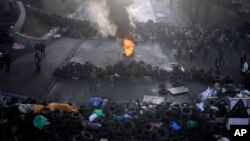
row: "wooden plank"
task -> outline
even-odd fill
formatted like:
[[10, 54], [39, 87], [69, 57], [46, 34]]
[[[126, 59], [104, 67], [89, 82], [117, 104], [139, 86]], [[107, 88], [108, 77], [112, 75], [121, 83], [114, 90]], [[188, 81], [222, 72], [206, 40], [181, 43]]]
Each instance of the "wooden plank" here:
[[190, 90], [186, 87], [183, 86], [179, 87], [169, 88], [168, 91], [173, 95], [181, 94], [186, 93], [190, 92], [188, 91]]

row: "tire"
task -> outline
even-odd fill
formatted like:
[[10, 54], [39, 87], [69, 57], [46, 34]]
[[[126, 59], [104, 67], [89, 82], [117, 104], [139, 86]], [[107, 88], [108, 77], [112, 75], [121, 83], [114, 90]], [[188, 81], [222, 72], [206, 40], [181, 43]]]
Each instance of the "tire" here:
[[81, 120], [82, 119], [82, 115], [79, 113], [73, 112], [75, 113], [71, 113], [71, 115], [70, 115], [72, 120]]
[[89, 118], [87, 117], [91, 114], [91, 110], [90, 107], [83, 105], [81, 105], [79, 109], [79, 113], [81, 113], [82, 114], [84, 118]]
[[130, 115], [134, 115], [137, 111], [138, 110], [134, 107], [130, 107], [128, 110], [128, 114]]
[[122, 124], [122, 130], [125, 135], [132, 135], [132, 134], [134, 131], [134, 127], [135, 127], [134, 123], [130, 120], [125, 120]]
[[191, 118], [192, 114], [192, 109], [188, 107], [182, 107], [181, 109], [181, 113], [184, 118]]
[[154, 118], [154, 112], [150, 110], [145, 113], [146, 115], [147, 121], [152, 121]]
[[221, 83], [221, 77], [218, 75], [214, 75], [213, 78], [213, 83]]
[[162, 83], [160, 84], [159, 85], [159, 89], [166, 89], [166, 86]]
[[155, 112], [160, 112], [161, 114], [164, 110], [164, 107], [163, 103], [161, 104], [156, 105]]
[[197, 119], [198, 119], [201, 112], [199, 108], [196, 107], [192, 107], [192, 118]]
[[106, 74], [105, 72], [106, 75], [110, 75], [114, 74], [114, 69], [112, 65], [107, 65], [105, 69]]
[[177, 80], [181, 82], [183, 82], [185, 79], [183, 75], [179, 75]]
[[172, 83], [176, 81], [177, 80], [176, 76], [172, 75], [171, 75], [169, 79], [169, 82]]
[[154, 114], [154, 118], [153, 121], [156, 122], [162, 122], [163, 120], [163, 115], [160, 113], [155, 112]]
[[115, 125], [114, 123], [113, 127], [118, 133], [121, 129], [121, 125], [122, 127], [121, 122], [115, 122]]
[[159, 141], [161, 139], [161, 135], [157, 132], [154, 131], [150, 133], [150, 141]]
[[207, 135], [211, 135], [213, 132], [214, 131], [213, 124], [206, 122], [208, 123], [203, 123], [201, 126], [201, 130], [202, 134]]
[[81, 134], [76, 134], [78, 135], [74, 135], [71, 140], [72, 141], [84, 141]]
[[64, 134], [55, 134], [55, 140], [58, 141], [65, 141], [66, 137]]
[[54, 119], [59, 120], [61, 119], [63, 115], [63, 111], [61, 110], [56, 110], [52, 113], [51, 117]]
[[118, 108], [114, 105], [110, 105], [109, 107], [108, 105], [108, 111], [113, 114], [116, 113], [117, 109]]
[[216, 67], [214, 71], [214, 72], [216, 75], [220, 75], [221, 73], [221, 69], [218, 67]]
[[170, 106], [173, 111], [180, 111], [181, 107], [181, 104], [179, 103], [172, 103]]
[[164, 113], [164, 119], [168, 121], [168, 120], [172, 120], [175, 116], [175, 113], [171, 110], [165, 110]]
[[170, 135], [170, 131], [168, 130], [169, 129], [163, 126], [161, 128], [157, 130], [157, 132], [160, 136], [160, 140], [158, 141], [164, 141], [169, 139]]
[[49, 109], [45, 108], [43, 108], [40, 113], [42, 115], [47, 118], [50, 118], [51, 113]]
[[136, 124], [137, 126], [142, 128], [146, 126], [147, 122], [147, 118], [145, 116], [141, 116], [137, 119]]
[[145, 128], [146, 133], [149, 133], [153, 131], [154, 129], [152, 125], [151, 124], [147, 124], [146, 123]]
[[44, 132], [47, 134], [52, 135], [56, 133], [56, 127], [52, 125], [48, 125], [44, 127]]
[[71, 129], [75, 129], [80, 128], [81, 124], [81, 123], [77, 121], [78, 122], [74, 121], [71, 121], [69, 124], [69, 128]]
[[199, 122], [202, 122], [200, 123], [205, 122], [206, 122], [210, 120], [210, 115], [208, 114], [199, 114], [199, 119], [198, 117]]
[[123, 106], [124, 105], [119, 105], [118, 107], [117, 105], [116, 112], [116, 113], [120, 115], [123, 114], [124, 114], [124, 110], [125, 110]]
[[166, 95], [168, 92], [165, 88], [163, 89], [161, 89], [157, 92], [161, 95]]
[[145, 136], [145, 130], [142, 128], [136, 128], [134, 133], [137, 138], [140, 138]]
[[191, 135], [191, 138], [190, 136], [191, 141], [202, 141], [202, 137], [200, 135], [194, 134], [195, 135]]
[[233, 78], [230, 76], [225, 76], [224, 78], [224, 82], [227, 83], [233, 83]]
[[177, 137], [170, 137], [169, 141], [182, 141]]
[[84, 141], [90, 141], [94, 139], [94, 137], [90, 132], [86, 131], [81, 131], [82, 139], [83, 137]]
[[190, 103], [188, 102], [184, 102], [180, 105], [183, 107], [190, 107]]

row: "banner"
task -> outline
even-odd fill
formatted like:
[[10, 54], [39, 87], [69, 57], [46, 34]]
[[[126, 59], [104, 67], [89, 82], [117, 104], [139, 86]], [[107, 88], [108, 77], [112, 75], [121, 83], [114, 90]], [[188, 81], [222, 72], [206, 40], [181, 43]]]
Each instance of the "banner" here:
[[12, 47], [12, 48], [16, 50], [24, 49], [27, 48], [23, 45], [18, 43], [14, 43]]

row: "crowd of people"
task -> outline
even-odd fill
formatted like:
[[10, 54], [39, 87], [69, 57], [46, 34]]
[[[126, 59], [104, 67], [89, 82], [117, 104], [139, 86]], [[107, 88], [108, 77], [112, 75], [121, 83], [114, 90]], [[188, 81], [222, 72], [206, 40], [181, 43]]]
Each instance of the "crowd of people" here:
[[[177, 62], [183, 60], [189, 60], [190, 66], [194, 66], [193, 64], [194, 60], [200, 61], [205, 64], [207, 64], [209, 60], [214, 60], [214, 67], [221, 67], [225, 65], [229, 65], [231, 63], [226, 61], [225, 56], [229, 54], [234, 56], [234, 60], [239, 60], [239, 69], [241, 73], [241, 79], [245, 84], [245, 86], [249, 88], [249, 84], [248, 79], [250, 74], [249, 67], [250, 60], [249, 56], [250, 36], [250, 29], [249, 23], [244, 24], [234, 28], [227, 28], [222, 26], [218, 26], [207, 28], [208, 29], [203, 28], [198, 24], [190, 26], [180, 27], [172, 26], [168, 24], [162, 23], [154, 23], [153, 21], [149, 21], [145, 23], [136, 22], [135, 38], [137, 41], [141, 41], [145, 42], [150, 40], [160, 42], [164, 46], [168, 47], [169, 51], [173, 54], [174, 57]], [[212, 55], [215, 58], [211, 58]]]
[[70, 18], [64, 17], [56, 14], [43, 11], [40, 10], [33, 7], [27, 7], [26, 10], [28, 15], [30, 15], [34, 16], [38, 18], [45, 23], [53, 27], [59, 27], [60, 29], [59, 33], [60, 32], [63, 36], [68, 36], [76, 38], [86, 38], [96, 36], [97, 32], [97, 30], [92, 27], [90, 22], [88, 21], [83, 21], [77, 20]]
[[137, 40], [141, 38], [141, 41], [146, 41], [150, 40], [154, 41], [158, 41], [164, 45], [171, 47], [171, 50], [176, 59], [180, 59], [182, 56], [187, 57], [190, 61], [190, 65], [195, 57], [195, 54], [202, 54], [202, 61], [206, 61], [209, 54], [211, 50], [215, 50], [216, 57], [215, 60], [215, 66], [220, 66], [225, 64], [223, 54], [224, 50], [231, 48], [239, 54], [238, 43], [239, 45], [240, 40], [246, 43], [245, 47], [243, 51], [247, 51], [247, 46], [250, 45], [250, 31], [242, 33], [240, 29], [231, 29], [220, 26], [221, 27], [212, 27], [208, 29], [203, 29], [199, 24], [192, 26], [178, 27], [163, 23], [155, 23], [151, 21], [144, 23], [136, 23], [136, 28], [135, 32]]

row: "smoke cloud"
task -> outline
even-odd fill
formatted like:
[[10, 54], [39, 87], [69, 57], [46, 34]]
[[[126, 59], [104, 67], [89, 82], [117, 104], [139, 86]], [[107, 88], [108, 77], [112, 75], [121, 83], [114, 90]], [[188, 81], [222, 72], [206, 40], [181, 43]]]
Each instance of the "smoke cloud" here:
[[128, 13], [126, 7], [130, 6], [133, 2], [133, 0], [89, 0], [85, 2], [87, 6], [86, 11], [89, 19], [93, 24], [93, 25], [98, 31], [100, 35], [104, 37], [111, 36], [115, 36], [123, 38], [124, 37], [131, 31], [133, 31], [133, 25]]

